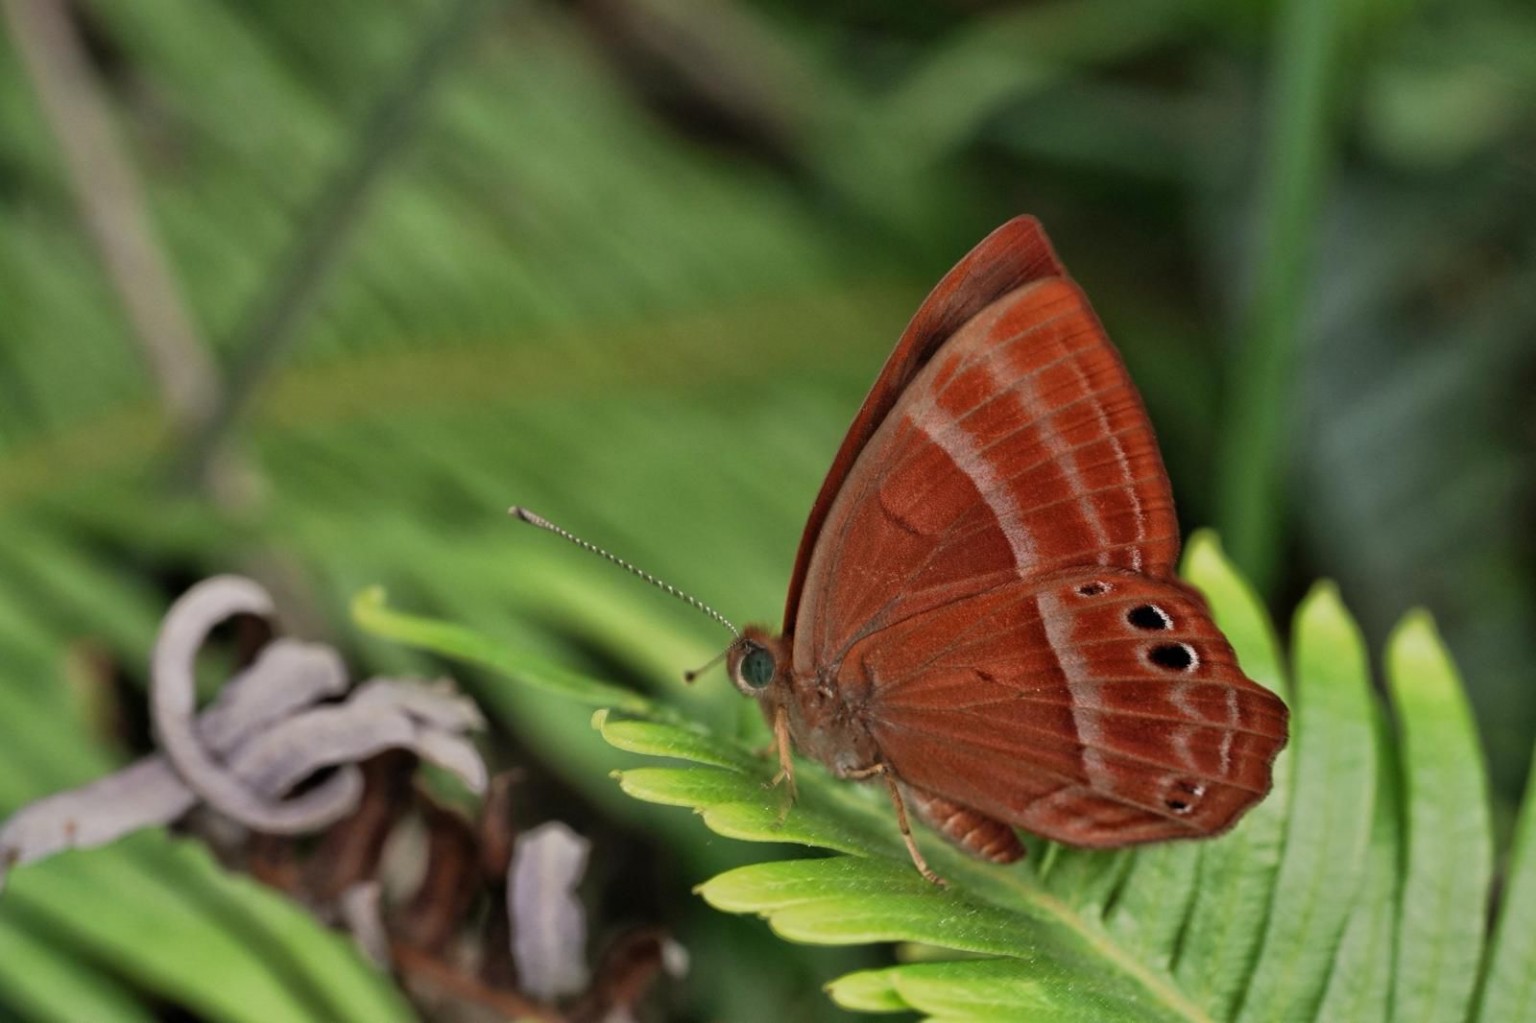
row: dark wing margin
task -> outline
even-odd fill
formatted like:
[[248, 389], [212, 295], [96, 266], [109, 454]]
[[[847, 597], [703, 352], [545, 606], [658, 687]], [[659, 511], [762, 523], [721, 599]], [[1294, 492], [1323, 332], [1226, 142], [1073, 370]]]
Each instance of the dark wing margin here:
[[1047, 278], [1067, 276], [1037, 218], [1022, 215], [1003, 224], [972, 249], [932, 290], [906, 328], [853, 421], [831, 465], [809, 515], [801, 539], [787, 595], [783, 629], [787, 634], [793, 630], [813, 551], [833, 501], [865, 445], [896, 404], [904, 389], [951, 335], [990, 304], [1026, 284]]

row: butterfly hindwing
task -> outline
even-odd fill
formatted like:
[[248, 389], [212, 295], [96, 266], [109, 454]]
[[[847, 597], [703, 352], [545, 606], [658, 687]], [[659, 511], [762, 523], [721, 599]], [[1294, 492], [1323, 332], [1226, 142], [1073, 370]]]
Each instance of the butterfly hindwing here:
[[1276, 696], [1246, 678], [1199, 596], [1178, 583], [1155, 580], [1121, 570], [1088, 569], [1009, 585], [934, 609], [870, 635], [850, 649], [840, 671], [839, 685], [861, 696], [864, 724], [895, 774], [914, 787], [1049, 838], [1093, 846], [1205, 835], [1222, 831], [1269, 789], [1270, 765], [1286, 739], [1286, 708]]

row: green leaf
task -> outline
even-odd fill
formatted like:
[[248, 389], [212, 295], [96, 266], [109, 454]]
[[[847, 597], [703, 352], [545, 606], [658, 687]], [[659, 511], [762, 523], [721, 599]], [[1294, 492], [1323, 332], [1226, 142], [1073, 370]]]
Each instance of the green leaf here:
[[1317, 1019], [1329, 1023], [1366, 1023], [1390, 1020], [1392, 976], [1398, 909], [1401, 837], [1402, 833], [1400, 785], [1396, 770], [1395, 751], [1386, 718], [1380, 707], [1372, 710], [1377, 758], [1374, 810], [1362, 884], [1348, 921]]
[[1284, 858], [1277, 874], [1259, 964], [1243, 1002], [1242, 1020], [1311, 1018], [1321, 997], [1362, 876], [1370, 826], [1376, 763], [1369, 671], [1363, 637], [1343, 607], [1333, 586], [1321, 583], [1298, 610], [1295, 641], [1297, 684], [1294, 688], [1291, 805], [1306, 810], [1291, 815], [1287, 823]]
[[387, 608], [383, 588], [371, 588], [358, 595], [352, 606], [353, 619], [362, 627], [378, 635], [398, 642], [485, 667], [555, 695], [586, 704], [642, 712], [651, 709], [651, 703], [630, 690], [594, 680], [534, 657], [522, 655], [465, 627], [402, 613]]
[[1517, 826], [1506, 875], [1504, 896], [1500, 905], [1485, 977], [1479, 993], [1477, 1023], [1536, 1018], [1536, 927], [1530, 924], [1536, 917], [1536, 760], [1532, 760], [1532, 773]]
[[734, 744], [721, 741], [702, 730], [641, 719], [624, 719], [611, 716], [605, 709], [594, 714], [593, 724], [610, 744], [624, 751], [659, 757], [669, 757], [701, 764], [744, 771], [761, 771], [763, 758], [751, 756]]
[[[25, 1018], [43, 1023], [75, 1023], [84, 1019], [104, 1023], [150, 1023], [155, 1018], [119, 985], [82, 964], [47, 939], [44, 928], [24, 924], [17, 913], [0, 919], [0, 988], [5, 1004], [25, 1013]], [[0, 1019], [10, 1019], [0, 1007]]]
[[915, 1009], [935, 1020], [972, 1023], [1002, 1020], [1035, 1020], [1067, 1023], [1139, 1023], [1167, 1017], [1135, 997], [1133, 989], [1114, 989], [1094, 975], [1086, 975], [1039, 956], [1029, 959], [986, 959], [924, 964], [849, 974], [829, 984], [829, 992], [840, 1005], [857, 1011], [886, 1012]]
[[[768, 755], [642, 701], [628, 701], [625, 713], [598, 712], [592, 722], [615, 748], [671, 762], [616, 772], [622, 790], [646, 802], [691, 808], [718, 834], [753, 842], [803, 845], [833, 854], [822, 858], [775, 860], [727, 870], [698, 887], [705, 901], [724, 912], [758, 914], [787, 941], [822, 944], [913, 943], [934, 960], [854, 972], [830, 984], [831, 997], [846, 1008], [875, 1012], [917, 1010], [936, 1020], [1346, 1020], [1463, 1018], [1479, 963], [1480, 908], [1490, 879], [1491, 827], [1475, 738], [1455, 674], [1427, 619], [1410, 615], [1388, 646], [1388, 668], [1403, 740], [1396, 739], [1372, 690], [1365, 641], [1331, 585], [1319, 585], [1297, 611], [1289, 682], [1269, 619], [1210, 535], [1193, 541], [1185, 566], [1253, 677], [1292, 694], [1292, 744], [1277, 763], [1274, 792], [1227, 835], [1209, 840], [1094, 853], [1031, 841], [1032, 857], [1004, 868], [973, 861], [921, 828], [917, 838], [947, 887], [927, 884], [911, 866], [880, 788], [838, 781], [812, 762], [797, 761], [798, 800], [769, 785], [777, 766]], [[375, 602], [361, 621], [414, 622], [407, 633], [425, 648], [501, 667], [519, 681], [586, 702], [615, 693], [565, 681], [556, 670], [491, 650], [471, 633], [388, 612]], [[1501, 1007], [1528, 998], [1531, 854], [1522, 846], [1500, 931], [1501, 966], [1489, 975], [1486, 997]]]
[[1398, 766], [1403, 780], [1406, 826], [1393, 1011], [1393, 1023], [1432, 1023], [1466, 1016], [1480, 967], [1493, 856], [1486, 775], [1469, 708], [1456, 673], [1428, 615], [1417, 611], [1400, 624], [1389, 639], [1387, 660], [1389, 689], [1396, 703], [1402, 735]]
[[211, 1019], [256, 1023], [263, 1020], [326, 1021], [405, 1020], [410, 1014], [384, 977], [366, 968], [341, 936], [324, 930], [298, 906], [252, 883], [233, 880], [213, 865], [205, 850], [152, 832], [134, 835], [106, 851], [62, 854], [19, 874], [5, 892], [4, 911], [51, 927], [51, 933], [92, 957], [112, 962], [130, 980], [160, 991]]

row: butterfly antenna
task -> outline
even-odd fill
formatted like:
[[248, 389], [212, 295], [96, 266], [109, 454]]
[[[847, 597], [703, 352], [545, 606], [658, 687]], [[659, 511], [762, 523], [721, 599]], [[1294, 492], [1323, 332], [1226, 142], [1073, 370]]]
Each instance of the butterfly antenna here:
[[509, 508], [509, 514], [524, 522], [557, 535], [579, 547], [603, 558], [700, 611], [726, 628], [736, 637], [740, 638], [740, 631], [726, 618], [707, 604], [649, 573], [605, 550], [575, 535], [520, 505]]
[[732, 650], [728, 647], [699, 668], [683, 672], [683, 682], [691, 685], [703, 673], [722, 661]]

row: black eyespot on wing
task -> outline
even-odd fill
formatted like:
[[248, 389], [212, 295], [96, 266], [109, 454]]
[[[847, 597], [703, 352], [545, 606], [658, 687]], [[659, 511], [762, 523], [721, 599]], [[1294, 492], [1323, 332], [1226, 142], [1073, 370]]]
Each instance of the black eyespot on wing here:
[[1179, 779], [1173, 783], [1173, 788], [1177, 790], [1180, 795], [1165, 797], [1165, 805], [1167, 809], [1175, 813], [1186, 813], [1192, 808], [1194, 800], [1204, 795], [1205, 791], [1205, 785], [1186, 779]]
[[1192, 648], [1182, 643], [1165, 643], [1152, 647], [1147, 654], [1148, 660], [1154, 665], [1176, 671], [1188, 671], [1196, 664], [1196, 655]]
[[1079, 596], [1088, 597], [1100, 595], [1109, 591], [1110, 587], [1107, 583], [1100, 581], [1094, 581], [1078, 586], [1076, 591]]
[[1173, 624], [1171, 617], [1158, 606], [1150, 604], [1142, 604], [1129, 610], [1126, 615], [1127, 622], [1136, 628], [1152, 631], [1168, 630]]

